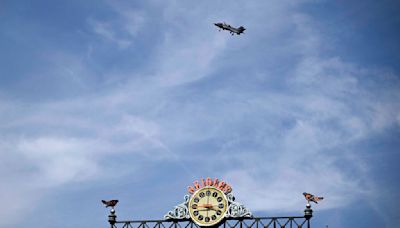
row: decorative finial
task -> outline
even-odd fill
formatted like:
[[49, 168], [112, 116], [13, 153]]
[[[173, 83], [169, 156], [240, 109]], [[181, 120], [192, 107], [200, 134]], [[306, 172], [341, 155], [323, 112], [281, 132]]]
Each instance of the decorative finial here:
[[307, 220], [311, 218], [312, 217], [313, 209], [312, 211], [311, 206], [312, 205], [308, 204], [307, 203], [306, 208], [304, 211], [304, 216]]
[[115, 209], [112, 207], [111, 211], [110, 209], [110, 214], [108, 216], [108, 221], [112, 226], [113, 228], [113, 226], [116, 222], [116, 219], [117, 217], [115, 213]]

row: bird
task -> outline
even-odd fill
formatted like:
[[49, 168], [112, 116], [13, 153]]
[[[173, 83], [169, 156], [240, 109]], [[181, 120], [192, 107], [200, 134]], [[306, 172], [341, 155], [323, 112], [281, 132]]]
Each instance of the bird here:
[[317, 204], [318, 204], [318, 202], [316, 202], [324, 199], [324, 197], [320, 197], [312, 195], [311, 193], [303, 192], [303, 194], [309, 204], [310, 200], [311, 201]]
[[100, 201], [107, 206], [105, 207], [110, 207], [114, 208], [118, 202], [118, 200], [111, 200], [107, 201], [105, 200]]

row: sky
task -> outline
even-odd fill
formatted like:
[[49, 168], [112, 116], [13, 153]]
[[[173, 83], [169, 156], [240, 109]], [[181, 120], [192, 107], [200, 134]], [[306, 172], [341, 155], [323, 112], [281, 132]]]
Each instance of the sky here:
[[[241, 202], [256, 216], [301, 216], [305, 208], [304, 191], [325, 197], [323, 201], [313, 207], [312, 227], [396, 227], [400, 222], [400, 169], [398, 165], [400, 161], [400, 4], [396, 1], [362, 1], [272, 0], [202, 1], [150, 0], [144, 1], [112, 0], [80, 1], [40, 0], [36, 1], [2, 0], [0, 5], [0, 200], [3, 206], [0, 215], [0, 227], [108, 227], [108, 210], [100, 203], [102, 199], [120, 199], [116, 209], [117, 218], [122, 220], [145, 219], [160, 219], [176, 205], [182, 202], [188, 186], [201, 177], [215, 177], [224, 180], [231, 185], [237, 201]], [[220, 31], [214, 25], [217, 21], [247, 28], [245, 33], [239, 36]]]

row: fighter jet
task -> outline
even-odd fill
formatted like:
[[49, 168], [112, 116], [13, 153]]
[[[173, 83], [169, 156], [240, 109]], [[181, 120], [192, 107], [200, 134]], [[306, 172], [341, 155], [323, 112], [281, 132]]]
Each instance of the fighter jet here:
[[215, 26], [219, 27], [219, 31], [223, 30], [227, 30], [232, 34], [230, 35], [234, 35], [235, 32], [238, 36], [239, 35], [245, 31], [243, 30], [247, 30], [242, 26], [241, 26], [237, 28], [232, 27], [231, 25], [225, 23], [225, 22], [223, 23], [214, 23]]

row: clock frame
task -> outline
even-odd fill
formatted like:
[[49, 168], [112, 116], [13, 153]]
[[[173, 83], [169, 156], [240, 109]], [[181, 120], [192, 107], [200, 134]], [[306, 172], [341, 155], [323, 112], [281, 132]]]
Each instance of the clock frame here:
[[194, 222], [200, 226], [212, 226], [218, 224], [225, 216], [228, 209], [228, 201], [224, 192], [216, 187], [210, 186], [206, 186], [201, 188], [194, 192], [189, 201], [188, 207], [190, 216]]

